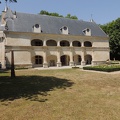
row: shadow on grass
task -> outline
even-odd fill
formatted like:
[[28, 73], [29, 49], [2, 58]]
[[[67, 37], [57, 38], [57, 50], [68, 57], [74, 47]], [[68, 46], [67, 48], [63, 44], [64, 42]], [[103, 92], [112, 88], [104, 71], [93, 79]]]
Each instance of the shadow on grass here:
[[25, 98], [27, 100], [43, 102], [47, 101], [47, 99], [39, 99], [39, 95], [43, 97], [43, 96], [47, 96], [49, 91], [53, 91], [55, 88], [60, 89], [66, 89], [67, 87], [71, 87], [74, 83], [69, 81], [69, 80], [57, 78], [55, 77], [50, 77], [52, 76], [48, 77], [36, 76], [18, 76], [14, 79], [12, 79], [9, 77], [4, 76], [0, 76], [0, 101], [3, 102], [7, 100], [13, 101], [13, 100], [21, 98]]

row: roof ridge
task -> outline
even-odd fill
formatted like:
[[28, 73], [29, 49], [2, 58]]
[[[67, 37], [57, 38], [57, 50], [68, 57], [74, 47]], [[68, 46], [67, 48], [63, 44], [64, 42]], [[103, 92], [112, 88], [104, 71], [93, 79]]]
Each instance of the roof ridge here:
[[86, 22], [90, 23], [94, 23], [96, 22], [84, 21], [86, 20], [73, 19], [63, 17], [53, 16], [41, 14], [37, 13], [39, 14], [29, 13], [17, 12], [16, 10], [16, 13], [23, 14], [33, 15], [38, 16], [42, 16], [51, 17], [64, 19], [69, 20], [74, 20], [72, 21], [76, 20], [74, 21]]

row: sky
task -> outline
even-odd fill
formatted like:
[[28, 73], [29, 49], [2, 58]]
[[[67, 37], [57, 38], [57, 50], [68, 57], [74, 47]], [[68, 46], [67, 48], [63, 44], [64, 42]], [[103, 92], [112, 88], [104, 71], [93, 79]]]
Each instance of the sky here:
[[[91, 17], [97, 24], [105, 24], [117, 19], [118, 18], [120, 17], [120, 0], [16, 0], [19, 2], [15, 3], [9, 3], [8, 1], [7, 6], [9, 7], [14, 11], [18, 12], [29, 13], [36, 14], [40, 13], [41, 10], [44, 10], [50, 12], [55, 12], [61, 15], [66, 16], [67, 14], [71, 14], [73, 17], [73, 15], [77, 16], [79, 20], [90, 21]], [[3, 11], [5, 7], [5, 3], [4, 0], [0, 0], [2, 1], [2, 4], [0, 4], [0, 12], [2, 12]]]

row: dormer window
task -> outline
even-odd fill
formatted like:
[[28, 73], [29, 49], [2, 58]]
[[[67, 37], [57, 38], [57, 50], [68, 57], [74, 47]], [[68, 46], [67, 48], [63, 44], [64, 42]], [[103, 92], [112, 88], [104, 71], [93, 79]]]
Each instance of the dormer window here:
[[39, 24], [35, 24], [33, 27], [33, 32], [37, 33], [41, 33], [42, 32], [41, 27]]
[[89, 31], [88, 27], [86, 31], [89, 32], [90, 30]]
[[91, 29], [87, 28], [83, 30], [84, 35], [89, 36], [91, 36]]
[[68, 29], [68, 27], [66, 26], [62, 26], [64, 27], [60, 28], [61, 33], [64, 34], [69, 34]]
[[38, 28], [39, 28], [39, 24], [35, 24], [35, 27]]
[[67, 30], [67, 27], [65, 26], [62, 28], [65, 30]]

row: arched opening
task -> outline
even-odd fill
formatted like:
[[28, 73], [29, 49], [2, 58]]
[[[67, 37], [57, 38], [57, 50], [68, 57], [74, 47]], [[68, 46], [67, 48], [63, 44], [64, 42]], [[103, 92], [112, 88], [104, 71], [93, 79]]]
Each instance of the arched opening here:
[[35, 58], [35, 66], [43, 66], [43, 57], [38, 55], [36, 55]]
[[61, 57], [61, 62], [62, 66], [69, 66], [70, 58], [68, 55], [64, 55], [62, 56]]
[[68, 41], [64, 40], [60, 42], [60, 46], [70, 46], [70, 43]]
[[88, 41], [85, 41], [84, 44], [85, 47], [92, 47], [92, 43]]
[[82, 60], [80, 55], [74, 55], [73, 58], [75, 66], [76, 65], [80, 65]]
[[43, 41], [38, 39], [35, 39], [31, 41], [31, 45], [34, 46], [43, 46]]
[[49, 66], [57, 66], [57, 56], [53, 55], [51, 55], [47, 57], [48, 65]]
[[81, 47], [81, 43], [78, 41], [73, 41], [73, 46], [76, 47]]
[[86, 65], [88, 65], [92, 63], [92, 56], [90, 55], [86, 55], [85, 58]]
[[54, 40], [49, 40], [46, 42], [47, 46], [57, 46], [57, 42]]

